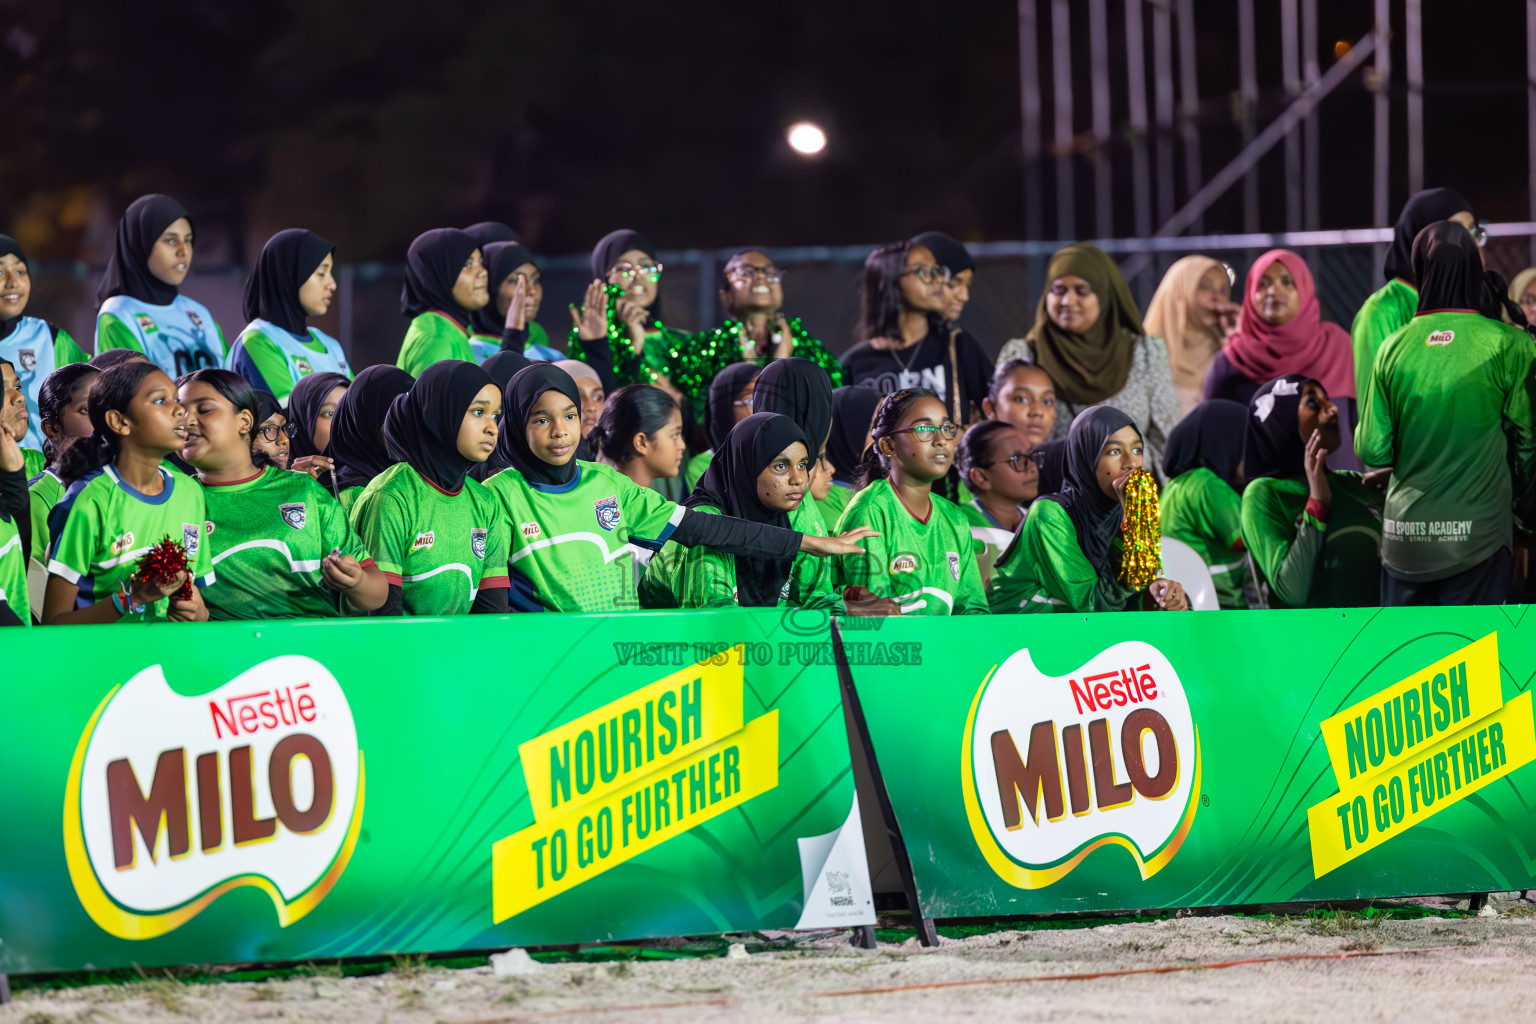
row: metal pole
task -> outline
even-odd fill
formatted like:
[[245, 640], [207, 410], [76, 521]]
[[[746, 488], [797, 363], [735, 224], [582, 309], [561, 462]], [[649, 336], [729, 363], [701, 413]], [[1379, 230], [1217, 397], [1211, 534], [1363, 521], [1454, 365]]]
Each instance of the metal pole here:
[[1370, 57], [1378, 44], [1374, 35], [1367, 35], [1357, 42], [1347, 55], [1335, 64], [1248, 144], [1233, 160], [1214, 176], [1166, 223], [1155, 232], [1159, 238], [1179, 235], [1218, 198], [1240, 178], [1249, 173], [1260, 158], [1272, 148], [1321, 100]]
[[1125, 7], [1128, 95], [1128, 118], [1132, 134], [1133, 189], [1134, 227], [1137, 236], [1144, 237], [1151, 233], [1150, 184], [1150, 171], [1146, 149], [1148, 126], [1143, 26], [1141, 16], [1141, 0], [1125, 0]]
[[1044, 237], [1040, 172], [1040, 162], [1042, 154], [1042, 104], [1039, 83], [1039, 60], [1036, 0], [1018, 0], [1019, 46], [1021, 102], [1022, 155], [1024, 176], [1025, 238], [1036, 239]]
[[1094, 138], [1093, 162], [1095, 185], [1095, 214], [1096, 232], [1099, 237], [1112, 237], [1114, 230], [1112, 196], [1112, 170], [1109, 153], [1111, 125], [1111, 108], [1107, 14], [1107, 0], [1089, 0], [1090, 59], [1092, 74], [1092, 130]]
[[[1258, 92], [1255, 47], [1255, 21], [1253, 0], [1238, 0], [1239, 42], [1241, 129], [1245, 149], [1253, 142], [1255, 111]], [[1258, 188], [1256, 166], [1248, 170], [1243, 183], [1244, 230], [1248, 232], [1257, 232], [1259, 219]]]
[[1405, 46], [1407, 86], [1408, 189], [1410, 196], [1424, 188], [1423, 109], [1423, 74], [1421, 40], [1421, 0], [1405, 0]]
[[1057, 237], [1066, 240], [1076, 237], [1074, 210], [1075, 202], [1072, 161], [1073, 131], [1073, 105], [1070, 48], [1069, 0], [1051, 0], [1053, 89], [1054, 110], [1053, 123], [1053, 137], [1056, 154], [1056, 219]]
[[[1528, 50], [1527, 67], [1528, 137], [1528, 187], [1530, 195], [1530, 215], [1532, 220], [1536, 220], [1536, 0], [1527, 0], [1527, 44]], [[1536, 235], [1531, 238], [1531, 262], [1536, 266]]]
[[[1287, 103], [1294, 101], [1301, 90], [1298, 49], [1297, 0], [1280, 0], [1281, 26], [1282, 79]], [[1293, 129], [1285, 137], [1286, 221], [1287, 231], [1300, 230], [1302, 211], [1302, 194], [1301, 139]]]
[[[1184, 163], [1186, 186], [1186, 198], [1197, 192], [1202, 182], [1202, 175], [1198, 126], [1199, 99], [1197, 81], [1197, 59], [1193, 13], [1193, 0], [1177, 0], [1177, 18], [1180, 67], [1180, 96], [1181, 130], [1184, 141]], [[1195, 232], [1203, 229], [1198, 220], [1192, 227]]]
[[1166, 4], [1154, 4], [1152, 13], [1154, 76], [1156, 120], [1157, 196], [1158, 220], [1165, 220], [1174, 213], [1175, 203], [1172, 132], [1174, 115], [1174, 92], [1172, 72], [1172, 42], [1170, 10]]
[[[1318, 113], [1314, 110], [1308, 113], [1303, 122], [1304, 156], [1304, 225], [1309, 230], [1317, 230], [1320, 222], [1320, 176], [1318, 126]], [[1302, 0], [1303, 88], [1311, 88], [1320, 76], [1317, 30], [1317, 0]]]
[[1389, 125], [1390, 105], [1388, 88], [1390, 77], [1390, 0], [1375, 0], [1374, 29], [1373, 34], [1379, 45], [1375, 46], [1374, 151], [1373, 225], [1386, 227], [1389, 223], [1389, 166], [1390, 146]]

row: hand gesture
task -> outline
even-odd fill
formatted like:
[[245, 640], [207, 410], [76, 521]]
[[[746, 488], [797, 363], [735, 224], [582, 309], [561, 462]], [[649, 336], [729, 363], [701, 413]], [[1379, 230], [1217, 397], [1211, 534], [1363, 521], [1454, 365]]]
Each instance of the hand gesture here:
[[[137, 575], [130, 577], [128, 585], [130, 597], [135, 604], [147, 606], [159, 601], [180, 590], [187, 582], [189, 578], [188, 572], [183, 570], [170, 582], [163, 584], [157, 583], [148, 578]], [[191, 601], [175, 601], [173, 605], [188, 605]], [[200, 600], [194, 587], [194, 597]]]
[[773, 352], [774, 358], [787, 358], [793, 356], [795, 351], [795, 344], [790, 325], [784, 314], [780, 312], [775, 314], [775, 329], [778, 333], [778, 340]]
[[19, 471], [25, 469], [25, 458], [17, 441], [6, 428], [0, 427], [0, 470], [11, 472]]
[[191, 590], [191, 597], [184, 600], [171, 599], [167, 614], [169, 621], [184, 622], [207, 621], [209, 617], [209, 613], [201, 594], [200, 588], [193, 586]]
[[865, 551], [855, 541], [870, 537], [877, 537], [881, 535], [868, 526], [861, 526], [835, 537], [820, 537], [808, 534], [802, 534], [801, 551], [820, 557], [843, 555], [861, 554]]
[[329, 589], [344, 594], [353, 590], [365, 580], [366, 576], [364, 569], [354, 557], [341, 554], [334, 550], [322, 560], [322, 571], [324, 583]]
[[570, 307], [573, 326], [577, 327], [579, 339], [585, 342], [595, 341], [604, 338], [607, 333], [607, 319], [609, 299], [604, 282], [599, 279], [594, 279], [587, 288], [580, 312], [574, 307]]
[[1180, 583], [1160, 577], [1149, 586], [1149, 592], [1156, 602], [1159, 609], [1177, 611], [1190, 610], [1190, 604], [1186, 593]]
[[1305, 477], [1309, 486], [1309, 497], [1325, 506], [1331, 505], [1331, 490], [1326, 474], [1326, 465], [1327, 451], [1323, 448], [1320, 431], [1314, 430], [1306, 445], [1304, 460]]
[[1365, 486], [1382, 491], [1388, 486], [1393, 470], [1391, 466], [1368, 471], [1363, 475], [1362, 482]]
[[1127, 470], [1113, 478], [1112, 485], [1117, 499], [1123, 511], [1126, 506], [1126, 499], [1125, 490], [1130, 476], [1133, 470]]
[[334, 463], [331, 458], [321, 455], [312, 455], [293, 460], [289, 467], [290, 471], [305, 473], [316, 479], [333, 469]]
[[526, 300], [528, 287], [526, 277], [519, 276], [512, 300], [509, 305], [504, 325], [506, 329], [521, 331], [526, 328]]

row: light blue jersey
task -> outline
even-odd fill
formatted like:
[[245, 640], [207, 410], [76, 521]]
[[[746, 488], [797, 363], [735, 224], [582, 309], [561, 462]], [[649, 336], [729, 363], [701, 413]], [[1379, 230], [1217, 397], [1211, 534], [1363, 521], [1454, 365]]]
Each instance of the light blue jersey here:
[[26, 398], [28, 410], [28, 428], [25, 437], [20, 443], [22, 447], [40, 450], [44, 448], [38, 403], [39, 392], [43, 382], [61, 363], [83, 361], [83, 354], [61, 332], [60, 336], [71, 355], [61, 355], [51, 324], [44, 319], [22, 316], [9, 335], [0, 340], [0, 357], [13, 364]]
[[308, 328], [308, 341], [268, 321], [258, 318], [243, 331], [224, 360], [223, 367], [239, 374], [255, 387], [267, 390], [282, 401], [300, 379], [319, 372], [335, 372], [351, 378], [353, 374], [340, 344], [336, 339], [313, 327]]
[[204, 305], [182, 294], [168, 305], [152, 305], [124, 295], [118, 295], [105, 300], [98, 313], [95, 344], [97, 354], [111, 348], [131, 348], [141, 352], [152, 362], [174, 379], [197, 369], [222, 366], [225, 354], [223, 336], [211, 313]]

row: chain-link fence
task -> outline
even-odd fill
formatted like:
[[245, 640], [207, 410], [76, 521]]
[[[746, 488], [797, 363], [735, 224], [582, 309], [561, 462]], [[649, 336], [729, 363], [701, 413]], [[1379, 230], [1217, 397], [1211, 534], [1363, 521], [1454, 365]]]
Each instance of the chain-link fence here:
[[[1388, 232], [1371, 230], [1144, 240], [1120, 239], [1101, 243], [1127, 270], [1135, 297], [1144, 309], [1165, 269], [1178, 257], [1198, 251], [1231, 265], [1240, 289], [1251, 262], [1267, 249], [1281, 246], [1296, 249], [1307, 261], [1316, 280], [1323, 318], [1348, 327], [1363, 299], [1384, 283], [1381, 270]], [[993, 354], [1010, 338], [1021, 336], [1032, 323], [1050, 255], [1057, 243], [982, 243], [971, 247], [978, 262], [963, 325]], [[862, 263], [869, 247], [777, 249], [770, 253], [785, 270], [786, 312], [799, 317], [837, 353], [856, 343]], [[406, 325], [398, 306], [404, 267], [397, 264], [370, 263], [338, 266], [339, 291], [330, 313], [315, 324], [340, 339], [355, 368], [395, 359]], [[725, 316], [718, 303], [719, 271], [733, 250], [659, 253], [665, 269], [661, 287], [666, 322], [682, 330], [699, 330]], [[78, 264], [36, 267], [29, 312], [63, 325], [88, 352], [92, 346], [97, 270]], [[570, 323], [568, 304], [579, 302], [591, 276], [585, 255], [543, 259], [544, 302], [536, 317], [560, 348]], [[231, 343], [246, 321], [240, 308], [245, 269], [227, 267], [194, 273], [182, 287], [211, 309]], [[1490, 225], [1484, 259], [1509, 279], [1531, 263], [1536, 224]]]

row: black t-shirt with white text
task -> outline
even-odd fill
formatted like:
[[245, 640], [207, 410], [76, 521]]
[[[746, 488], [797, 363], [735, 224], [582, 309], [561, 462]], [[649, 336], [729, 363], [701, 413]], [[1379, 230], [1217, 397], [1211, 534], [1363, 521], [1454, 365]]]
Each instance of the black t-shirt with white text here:
[[[839, 357], [850, 384], [869, 387], [884, 395], [907, 387], [925, 387], [935, 391], [953, 416], [956, 408], [951, 387], [953, 375], [949, 353], [949, 330], [930, 330], [928, 335], [916, 345], [900, 350], [877, 348], [869, 341], [858, 344]], [[962, 331], [955, 336], [954, 370], [958, 371], [959, 410], [962, 424], [980, 418], [980, 403], [986, 396], [992, 373], [992, 362], [975, 339]]]

